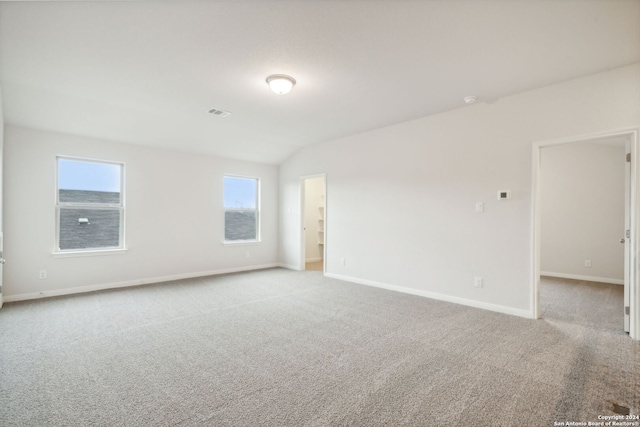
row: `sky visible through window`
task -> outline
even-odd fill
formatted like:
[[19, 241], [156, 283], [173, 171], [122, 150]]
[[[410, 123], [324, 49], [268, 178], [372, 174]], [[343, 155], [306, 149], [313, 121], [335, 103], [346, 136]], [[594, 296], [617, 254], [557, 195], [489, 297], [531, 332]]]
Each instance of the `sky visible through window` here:
[[[114, 164], [80, 161], [67, 159], [58, 159], [58, 189], [73, 190], [82, 190], [112, 192], [119, 192], [121, 187], [120, 182], [121, 177], [120, 170], [120, 165]], [[224, 180], [224, 207], [234, 209], [240, 208], [257, 209], [257, 180], [252, 178], [227, 177]]]
[[120, 165], [114, 164], [80, 161], [65, 159], [58, 159], [58, 188], [68, 190], [83, 190], [109, 192], [120, 192], [121, 187], [120, 183], [121, 175]]
[[256, 209], [257, 197], [257, 180], [252, 178], [244, 178], [230, 177], [226, 176], [224, 179], [224, 208], [236, 209], [241, 208], [252, 209]]

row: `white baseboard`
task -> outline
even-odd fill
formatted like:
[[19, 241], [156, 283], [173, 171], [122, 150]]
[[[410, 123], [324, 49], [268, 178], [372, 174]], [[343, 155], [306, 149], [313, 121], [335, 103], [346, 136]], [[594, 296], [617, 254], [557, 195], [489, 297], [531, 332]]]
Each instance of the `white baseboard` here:
[[297, 265], [296, 265], [280, 263], [278, 265], [279, 267], [291, 270], [298, 271], [303, 271], [301, 267]]
[[81, 287], [69, 288], [11, 295], [3, 297], [3, 302], [11, 302], [66, 295], [90, 292], [111, 289], [130, 287], [148, 284], [165, 282], [184, 279], [248, 271], [277, 267], [281, 266], [277, 263], [269, 263], [271, 264], [256, 265], [252, 266], [223, 269], [163, 276], [128, 281], [107, 283]]
[[620, 279], [606, 278], [594, 276], [589, 276], [559, 273], [545, 271], [541, 271], [540, 274], [542, 276], [547, 276], [551, 277], [571, 279], [585, 281], [613, 284], [620, 285], [624, 285], [624, 280]]
[[[111, 289], [121, 288], [193, 278], [247, 271], [278, 267], [298, 271], [302, 270], [298, 266], [280, 263], [270, 263], [261, 265], [188, 273], [118, 282], [107, 283], [81, 287], [45, 291], [5, 296], [2, 302], [11, 302], [83, 293]], [[529, 311], [457, 297], [389, 284], [353, 277], [329, 273], [325, 273], [324, 276], [336, 279], [424, 297], [449, 302], [526, 318], [533, 318], [533, 314]]]
[[463, 305], [487, 310], [531, 319], [535, 318], [534, 314], [528, 310], [524, 310], [473, 300], [452, 296], [421, 290], [378, 282], [369, 280], [329, 273], [325, 273], [325, 276], [332, 278], [355, 283], [410, 294], [429, 298]]

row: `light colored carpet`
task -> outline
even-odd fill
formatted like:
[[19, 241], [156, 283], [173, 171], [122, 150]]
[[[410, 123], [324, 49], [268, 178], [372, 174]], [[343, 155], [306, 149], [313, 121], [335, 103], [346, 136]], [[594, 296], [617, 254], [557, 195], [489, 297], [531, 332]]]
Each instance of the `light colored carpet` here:
[[540, 292], [541, 317], [553, 321], [558, 321], [572, 323], [616, 333], [623, 333], [624, 287], [619, 285], [568, 279], [545, 277], [541, 277]]
[[615, 415], [613, 404], [636, 411], [640, 406], [640, 346], [625, 335], [559, 319], [529, 320], [325, 278], [319, 273], [269, 270], [197, 279], [65, 297], [6, 304], [0, 312], [0, 426], [548, 426], [567, 421], [597, 421], [598, 415]]

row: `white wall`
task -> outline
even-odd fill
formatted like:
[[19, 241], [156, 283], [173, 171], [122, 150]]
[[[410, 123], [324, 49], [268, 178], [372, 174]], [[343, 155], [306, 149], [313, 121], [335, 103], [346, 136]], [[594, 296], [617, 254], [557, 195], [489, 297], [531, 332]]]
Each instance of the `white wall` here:
[[[578, 143], [547, 147], [541, 149], [541, 179], [540, 183], [541, 211], [541, 274], [622, 284], [624, 279], [624, 245], [618, 242], [624, 235], [625, 148], [623, 143], [616, 145], [607, 145], [588, 143]], [[592, 267], [585, 267], [585, 260], [591, 260]]]
[[[3, 102], [2, 91], [0, 87], [0, 233], [3, 229], [2, 225], [3, 223], [3, 184], [4, 180], [3, 169], [3, 163], [4, 141], [4, 117]], [[0, 291], [0, 296], [2, 293]]]
[[[2, 91], [0, 87], [0, 233], [3, 229], [3, 184], [4, 180], [3, 167], [4, 137], [4, 117], [3, 102]], [[0, 285], [2, 283], [0, 280]], [[0, 291], [0, 296], [2, 293]]]
[[[278, 218], [278, 167], [131, 145], [7, 126], [5, 141], [5, 255], [10, 260], [5, 267], [5, 300], [36, 295], [41, 292], [46, 296], [81, 287], [86, 289], [122, 284], [135, 284], [159, 279], [274, 265], [277, 261]], [[125, 162], [126, 244], [128, 252], [121, 255], [57, 258], [51, 256], [54, 248], [56, 155], [60, 155]], [[222, 190], [224, 173], [261, 178], [262, 243], [251, 245], [223, 245], [223, 227]], [[38, 279], [38, 270], [47, 270], [47, 279]]]
[[324, 205], [324, 177], [313, 178], [305, 179], [305, 254], [306, 262], [320, 261], [323, 256], [323, 246], [318, 244], [320, 237], [318, 232], [321, 226], [319, 222], [320, 214], [319, 207]]
[[[526, 316], [532, 315], [531, 287], [531, 232], [532, 142], [640, 125], [640, 63], [630, 66], [500, 99], [324, 143], [301, 150], [280, 167], [280, 257], [285, 265], [299, 265], [299, 187], [299, 176], [327, 172], [327, 251], [326, 268], [329, 275], [380, 286], [401, 287], [406, 291]], [[497, 190], [512, 190], [511, 201], [496, 201]], [[475, 213], [475, 202], [485, 202], [485, 213]], [[484, 277], [484, 288], [474, 288], [474, 277]]]
[[[3, 163], [4, 141], [4, 117], [3, 104], [2, 91], [0, 87], [0, 233], [4, 232], [3, 231], [3, 188], [4, 184]], [[2, 307], [3, 301], [3, 286], [4, 266], [0, 263], [0, 307]], [[1, 245], [0, 249], [2, 249]]]

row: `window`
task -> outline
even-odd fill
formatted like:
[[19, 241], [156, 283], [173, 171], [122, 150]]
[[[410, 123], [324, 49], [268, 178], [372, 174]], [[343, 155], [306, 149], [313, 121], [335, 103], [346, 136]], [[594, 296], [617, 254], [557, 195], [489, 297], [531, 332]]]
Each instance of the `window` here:
[[254, 242], [259, 241], [259, 180], [256, 178], [246, 178], [240, 177], [224, 176], [224, 199], [225, 221], [225, 242], [229, 243], [238, 242]]
[[124, 164], [113, 163], [57, 157], [57, 196], [56, 200], [57, 222], [57, 252], [114, 249], [124, 249], [123, 239], [124, 219], [123, 184]]

